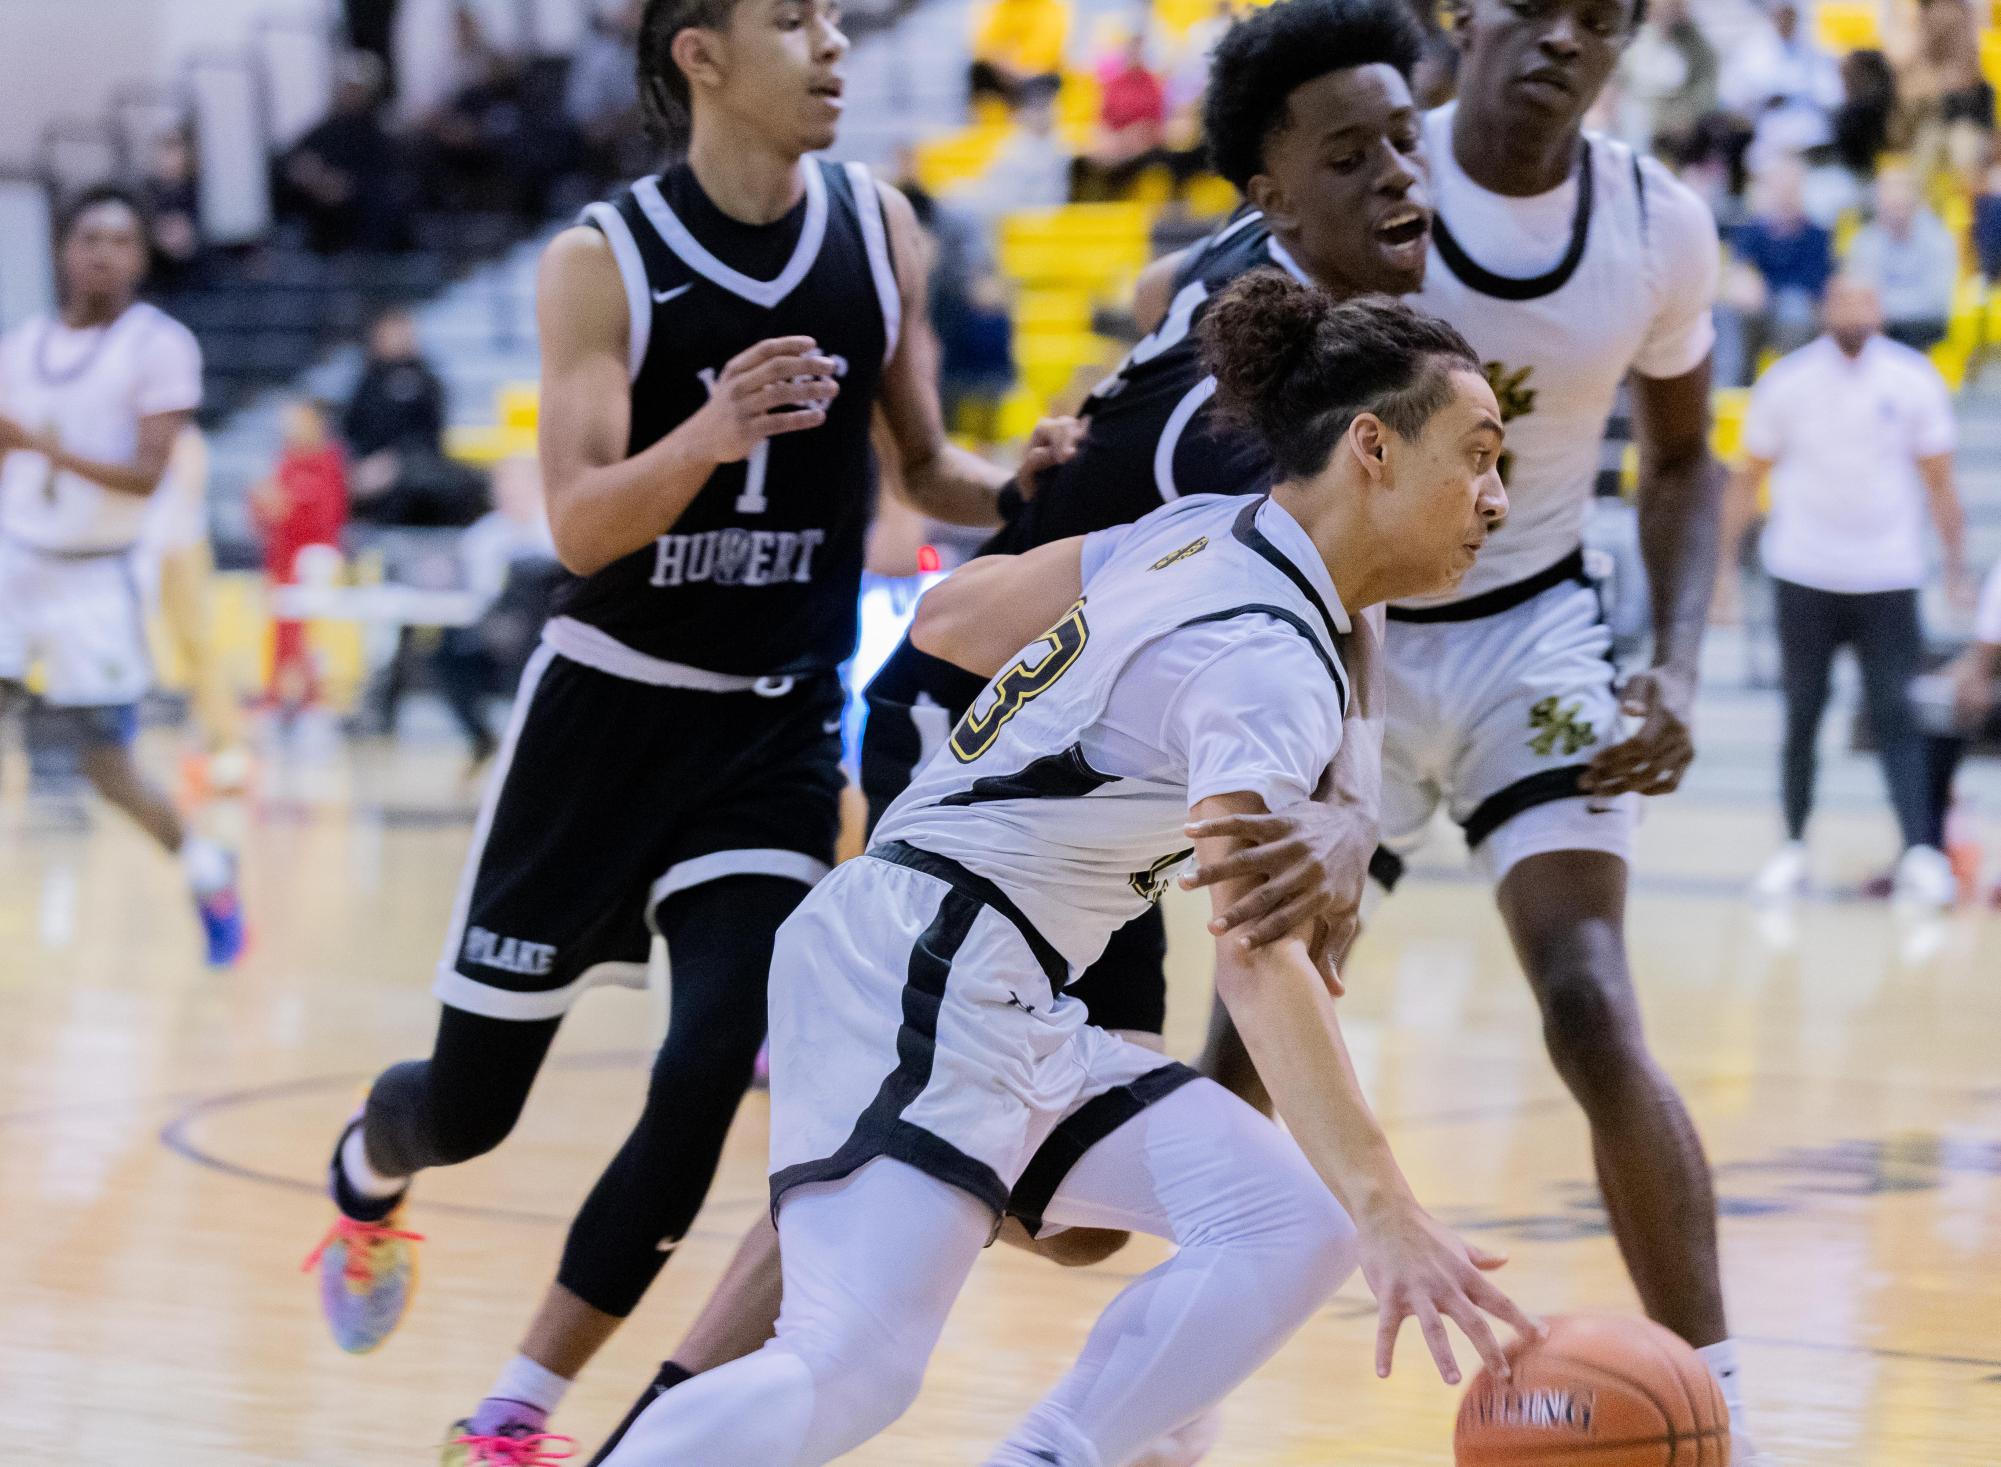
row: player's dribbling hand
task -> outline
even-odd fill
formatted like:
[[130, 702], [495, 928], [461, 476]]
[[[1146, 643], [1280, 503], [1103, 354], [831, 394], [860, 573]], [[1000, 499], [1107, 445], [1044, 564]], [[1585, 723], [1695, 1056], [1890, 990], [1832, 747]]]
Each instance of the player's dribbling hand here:
[[1312, 920], [1326, 924], [1320, 946], [1338, 958], [1352, 938], [1358, 921], [1369, 861], [1376, 848], [1379, 832], [1374, 814], [1353, 805], [1304, 800], [1269, 814], [1239, 814], [1187, 824], [1185, 833], [1195, 839], [1225, 838], [1249, 842], [1240, 850], [1182, 876], [1180, 885], [1187, 890], [1243, 879], [1264, 879], [1208, 924], [1213, 936], [1240, 931], [1240, 942], [1250, 950], [1270, 944]]
[[1032, 499], [1039, 489], [1042, 475], [1073, 458], [1088, 432], [1087, 422], [1072, 415], [1045, 419], [1038, 423], [1032, 433], [1016, 474], [1016, 483], [1023, 500]]
[[1691, 713], [1694, 691], [1692, 675], [1666, 667], [1654, 667], [1632, 675], [1621, 690], [1621, 709], [1627, 716], [1640, 718], [1641, 724], [1632, 736], [1598, 753], [1578, 781], [1585, 794], [1604, 798], [1633, 790], [1644, 795], [1664, 795], [1676, 789], [1695, 755], [1691, 729]]
[[1465, 1242], [1413, 1202], [1397, 1204], [1387, 1219], [1360, 1227], [1360, 1268], [1379, 1304], [1379, 1325], [1376, 1343], [1376, 1368], [1379, 1378], [1390, 1375], [1395, 1345], [1404, 1319], [1415, 1316], [1443, 1381], [1457, 1385], [1462, 1376], [1443, 1322], [1448, 1317], [1458, 1324], [1496, 1378], [1509, 1378], [1509, 1364], [1486, 1316], [1491, 1314], [1525, 1337], [1540, 1337], [1545, 1327], [1514, 1304], [1485, 1274], [1504, 1265], [1506, 1257]]
[[839, 393], [835, 360], [819, 353], [816, 342], [808, 336], [794, 336], [762, 340], [731, 360], [719, 374], [707, 402], [696, 416], [702, 421], [708, 453], [719, 464], [747, 459], [760, 443], [777, 435], [813, 429], [826, 421], [828, 405]]

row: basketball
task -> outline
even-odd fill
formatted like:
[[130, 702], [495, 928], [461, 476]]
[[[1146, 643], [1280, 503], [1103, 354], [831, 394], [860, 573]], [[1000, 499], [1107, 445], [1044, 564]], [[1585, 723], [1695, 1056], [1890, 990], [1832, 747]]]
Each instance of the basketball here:
[[1728, 1467], [1732, 1454], [1728, 1413], [1718, 1385], [1702, 1359], [1680, 1338], [1649, 1320], [1619, 1316], [1552, 1316], [1545, 1339], [1518, 1342], [1508, 1350], [1514, 1378], [1502, 1383], [1483, 1369], [1467, 1389], [1458, 1413], [1454, 1442], [1457, 1467], [1536, 1467], [1575, 1464], [1579, 1467]]

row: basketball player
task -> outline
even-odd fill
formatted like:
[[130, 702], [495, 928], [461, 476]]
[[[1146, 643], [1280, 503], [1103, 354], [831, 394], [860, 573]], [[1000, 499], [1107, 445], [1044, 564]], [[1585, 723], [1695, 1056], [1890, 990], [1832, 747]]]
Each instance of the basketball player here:
[[552, 533], [570, 578], [527, 672], [481, 814], [436, 983], [444, 1007], [431, 1057], [385, 1071], [337, 1142], [329, 1176], [339, 1215], [316, 1260], [326, 1317], [343, 1348], [372, 1349], [401, 1319], [415, 1274], [398, 1211], [414, 1174], [491, 1151], [510, 1131], [565, 1012], [592, 985], [641, 973], [651, 929], [665, 937], [673, 965], [673, 1016], [638, 1123], [582, 1208], [543, 1310], [459, 1449], [509, 1454], [639, 1299], [698, 1210], [762, 1037], [772, 934], [833, 860], [841, 781], [839, 665], [853, 649], [863, 539], [873, 495], [870, 412], [886, 413], [914, 500], [936, 517], [989, 524], [1002, 472], [945, 444], [935, 389], [935, 344], [925, 328], [920, 240], [908, 202], [858, 169], [808, 159], [834, 140], [847, 47], [829, 0], [653, 0], [644, 15], [641, 80], [657, 121], [688, 127], [686, 159], [599, 206], [550, 245], [541, 271], [542, 447]]
[[[868, 1441], [908, 1408], [957, 1292], [1010, 1205], [1029, 1223], [1144, 1229], [1182, 1246], [1112, 1302], [1072, 1371], [987, 1461], [1000, 1467], [1128, 1462], [1143, 1445], [1213, 1403], [1273, 1353], [1359, 1261], [1381, 1304], [1376, 1366], [1386, 1373], [1400, 1319], [1416, 1312], [1443, 1377], [1459, 1378], [1441, 1318], [1455, 1319], [1497, 1371], [1507, 1368], [1482, 1309], [1528, 1332], [1537, 1328], [1481, 1274], [1501, 1261], [1453, 1237], [1417, 1207], [1359, 1091], [1306, 927], [1256, 952], [1219, 942], [1218, 981], [1299, 1145], [1213, 1083], [1097, 1026], [1066, 987], [1184, 860], [1189, 814], [1267, 809], [1309, 797], [1340, 742], [1349, 691], [1335, 640], [1372, 599], [1447, 584], [1469, 566], [1506, 501], [1495, 472], [1503, 428], [1475, 357], [1451, 328], [1386, 300], [1340, 304], [1271, 270], [1231, 286], [1202, 323], [1224, 409], [1251, 419], [1279, 470], [1270, 496], [1191, 496], [1128, 527], [1049, 545], [1008, 565], [1066, 562], [1085, 590], [1068, 614], [997, 677], [881, 822], [869, 855], [837, 870], [781, 932], [772, 970], [772, 1191], [784, 1261], [784, 1307], [773, 1343], [662, 1395], [634, 1423], [609, 1463], [812, 1467]], [[1037, 1159], [1037, 1148], [1063, 1118], [1089, 1109], [1119, 1117], [1081, 1158]]]
[[104, 185], [84, 192], [63, 214], [57, 238], [60, 302], [56, 315], [31, 318], [0, 339], [0, 709], [14, 698], [37, 660], [46, 676], [45, 701], [62, 714], [93, 788], [181, 862], [203, 926], [209, 965], [228, 967], [242, 955], [244, 930], [232, 856], [186, 827], [166, 793], [142, 773], [133, 756], [138, 705], [153, 680], [137, 566], [151, 498], [166, 472], [174, 444], [201, 402], [202, 373], [200, 349], [188, 329], [138, 298], [150, 252], [147, 223], [136, 198]]
[[[1673, 791], [1693, 758], [1691, 718], [1716, 557], [1721, 487], [1708, 451], [1712, 301], [1720, 251], [1708, 209], [1659, 164], [1581, 126], [1642, 16], [1645, 0], [1461, 0], [1453, 32], [1463, 50], [1459, 98], [1424, 119], [1434, 201], [1433, 256], [1416, 304], [1457, 326], [1481, 355], [1508, 421], [1509, 524], [1465, 581], [1451, 592], [1392, 604], [1385, 648], [1388, 707], [1383, 778], [1384, 861], [1376, 866], [1388, 886], [1440, 806], [1460, 825], [1496, 900], [1538, 1003], [1553, 1063], [1585, 1112], [1609, 1221], [1646, 1312], [1699, 1349], [1717, 1375], [1740, 1430], [1744, 1413], [1720, 1287], [1713, 1188], [1702, 1146], [1681, 1099], [1646, 1047], [1622, 930], [1636, 800]], [[1608, 420], [1620, 382], [1630, 381], [1641, 545], [1655, 611], [1652, 664], [1618, 686], [1595, 590], [1584, 581], [1580, 546]]]
[[[1246, 270], [1275, 263], [1339, 296], [1414, 290], [1423, 276], [1427, 222], [1416, 114], [1406, 80], [1423, 38], [1399, 0], [1283, 0], [1234, 24], [1215, 55], [1204, 125], [1219, 166], [1266, 214], [1250, 209], [1207, 242], [1155, 264], [1143, 275], [1135, 308], [1150, 334], [1081, 409], [1081, 422], [1056, 421], [1021, 470], [1033, 498], [1004, 493], [1013, 517], [981, 550], [984, 557], [1008, 554], [1134, 519], [1181, 494], [1262, 492], [1273, 469], [1256, 435], [1218, 417], [1195, 330], [1216, 292]], [[1365, 865], [1374, 848], [1380, 694], [1373, 686], [1379, 625], [1363, 621], [1342, 647], [1356, 681], [1358, 707], [1324, 797], [1262, 818], [1263, 843], [1229, 868], [1268, 879], [1224, 916], [1225, 930], [1261, 916], [1260, 934], [1273, 938], [1314, 915], [1332, 918], [1325, 955], [1339, 953], [1342, 921], [1359, 901]], [[871, 684], [861, 763], [872, 826], [976, 696], [994, 667], [960, 667], [905, 640]], [[694, 1327], [633, 1408], [630, 1419], [656, 1394], [763, 1343], [778, 1308], [776, 1236], [755, 1227]], [[1101, 1027], [1158, 1047], [1165, 1009], [1165, 930], [1150, 906], [1118, 933], [1074, 989]], [[1038, 1240], [1036, 1249], [1066, 1265], [1098, 1262], [1124, 1243], [1123, 1232], [1075, 1227]], [[977, 605], [970, 619], [1020, 626], [1021, 606]], [[1011, 1220], [1002, 1236], [1026, 1240]]]

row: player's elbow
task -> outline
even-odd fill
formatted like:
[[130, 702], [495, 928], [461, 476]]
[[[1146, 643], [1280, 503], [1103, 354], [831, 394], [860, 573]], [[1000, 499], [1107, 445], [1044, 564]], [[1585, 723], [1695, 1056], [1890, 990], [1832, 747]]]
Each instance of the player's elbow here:
[[578, 577], [588, 577], [605, 568], [616, 556], [608, 553], [597, 537], [585, 526], [578, 523], [574, 516], [564, 516], [551, 512], [550, 529], [558, 561], [567, 572]]
[[968, 565], [932, 588], [919, 601], [910, 629], [910, 641], [922, 652], [962, 666], [967, 665], [970, 596], [966, 595], [968, 579], [978, 579], [975, 568]]

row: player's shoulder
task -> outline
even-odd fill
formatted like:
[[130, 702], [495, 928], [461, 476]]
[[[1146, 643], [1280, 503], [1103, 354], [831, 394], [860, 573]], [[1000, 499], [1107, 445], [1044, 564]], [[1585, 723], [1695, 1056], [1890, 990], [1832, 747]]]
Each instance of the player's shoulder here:
[[1638, 152], [1625, 143], [1601, 133], [1588, 132], [1595, 168], [1594, 185], [1614, 196], [1630, 199], [1638, 206], [1652, 236], [1660, 229], [1669, 239], [1684, 240], [1693, 235], [1715, 242], [1717, 231], [1714, 215], [1706, 201], [1657, 157]]

